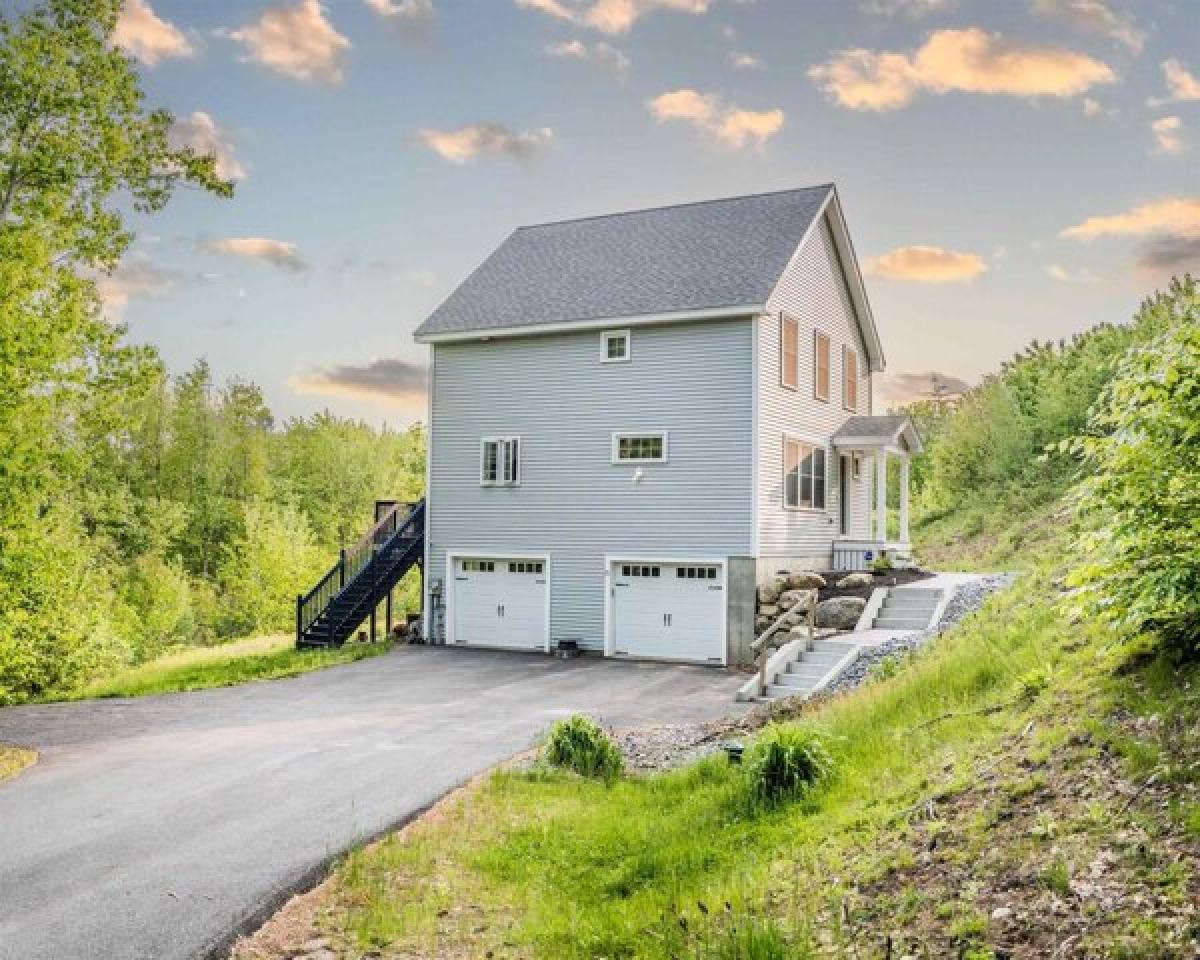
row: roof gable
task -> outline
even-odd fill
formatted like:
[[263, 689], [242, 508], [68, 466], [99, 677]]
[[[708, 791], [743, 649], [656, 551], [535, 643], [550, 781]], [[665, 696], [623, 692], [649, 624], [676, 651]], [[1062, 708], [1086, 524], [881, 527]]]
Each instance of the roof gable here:
[[491, 332], [576, 322], [743, 307], [749, 312], [763, 307], [794, 254], [834, 192], [830, 185], [658, 208], [519, 228], [434, 311], [415, 333], [418, 341], [447, 335]]

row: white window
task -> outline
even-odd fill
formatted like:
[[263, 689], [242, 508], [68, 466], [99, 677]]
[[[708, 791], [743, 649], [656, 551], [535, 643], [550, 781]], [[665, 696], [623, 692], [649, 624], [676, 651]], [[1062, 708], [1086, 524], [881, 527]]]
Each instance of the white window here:
[[520, 437], [489, 437], [482, 440], [481, 449], [480, 482], [482, 486], [514, 486], [520, 483], [521, 474]]
[[630, 333], [627, 329], [617, 331], [606, 331], [601, 334], [602, 348], [601, 358], [602, 362], [625, 362], [630, 360]]
[[824, 448], [818, 447], [785, 437], [784, 442], [784, 507], [795, 509], [824, 509], [826, 504], [826, 456]]
[[668, 452], [667, 435], [664, 431], [657, 433], [613, 433], [612, 438], [612, 463], [643, 463], [666, 462]]

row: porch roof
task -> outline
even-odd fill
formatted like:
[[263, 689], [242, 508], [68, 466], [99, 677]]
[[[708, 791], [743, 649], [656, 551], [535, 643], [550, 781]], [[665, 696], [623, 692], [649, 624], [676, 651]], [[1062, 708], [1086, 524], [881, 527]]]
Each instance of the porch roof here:
[[834, 448], [843, 449], [887, 450], [905, 453], [920, 453], [923, 449], [922, 441], [911, 419], [904, 415], [882, 415], [878, 416], [851, 416], [834, 434], [832, 440]]

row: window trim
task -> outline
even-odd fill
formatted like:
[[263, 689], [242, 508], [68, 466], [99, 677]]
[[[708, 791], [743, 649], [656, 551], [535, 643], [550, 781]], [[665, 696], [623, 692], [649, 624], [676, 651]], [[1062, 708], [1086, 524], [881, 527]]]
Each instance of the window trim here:
[[[480, 487], [517, 487], [521, 485], [523, 472], [523, 450], [522, 438], [518, 435], [498, 435], [480, 437], [479, 481]], [[516, 467], [514, 479], [510, 481], [504, 478], [504, 462], [503, 451], [506, 444], [514, 444], [516, 449]], [[488, 444], [496, 444], [496, 477], [493, 481], [485, 478], [484, 468]]]
[[[842, 358], [842, 395], [843, 407], [847, 412], [857, 413], [858, 409], [859, 389], [859, 376], [860, 362], [858, 352], [848, 345], [843, 345]], [[849, 360], [852, 356], [854, 360], [854, 377], [848, 376]], [[853, 388], [853, 403], [850, 402], [850, 394]]]
[[[830, 480], [830, 451], [827, 445], [808, 438], [785, 432], [782, 437], [781, 462], [782, 473], [781, 494], [782, 507], [785, 511], [828, 515], [830, 508], [829, 484]], [[794, 443], [810, 448], [814, 453], [818, 450], [822, 450], [824, 468], [823, 473], [822, 496], [823, 506], [805, 506], [800, 504], [792, 505], [787, 503], [787, 456], [789, 443]]]
[[[781, 311], [779, 328], [780, 344], [780, 383], [782, 388], [791, 391], [798, 391], [799, 385], [799, 322], [797, 318]], [[788, 370], [786, 340], [786, 329], [790, 326], [794, 331], [795, 350], [791, 370], [791, 383], [787, 375]]]
[[[669, 436], [668, 431], [644, 430], [646, 431], [620, 431], [612, 432], [610, 453], [611, 463], [615, 465], [629, 465], [656, 464], [669, 462]], [[619, 455], [619, 443], [621, 439], [634, 438], [656, 437], [661, 439], [662, 447], [662, 454], [661, 458], [645, 459], [622, 459]]]
[[[813, 395], [816, 400], [827, 403], [830, 401], [832, 378], [832, 342], [829, 334], [818, 329], [814, 329], [813, 346]], [[820, 389], [820, 346], [823, 341], [825, 349], [825, 390], [823, 395]]]
[[[631, 361], [632, 349], [632, 339], [630, 329], [623, 329], [605, 330], [601, 332], [601, 363], [625, 363]], [[625, 355], [621, 357], [609, 357], [608, 352], [609, 341], [617, 338], [625, 339]]]

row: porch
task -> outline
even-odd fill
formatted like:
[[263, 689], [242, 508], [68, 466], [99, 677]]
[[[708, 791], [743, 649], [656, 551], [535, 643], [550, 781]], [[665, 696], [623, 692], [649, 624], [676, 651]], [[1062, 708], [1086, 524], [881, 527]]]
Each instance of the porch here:
[[[849, 418], [831, 439], [836, 454], [864, 459], [873, 464], [873, 490], [869, 528], [872, 535], [868, 538], [839, 537], [833, 542], [832, 567], [835, 571], [860, 570], [869, 567], [881, 557], [886, 556], [899, 566], [911, 560], [911, 545], [909, 532], [911, 456], [922, 451], [922, 442], [911, 420], [902, 414], [881, 416], [857, 416]], [[888, 462], [889, 456], [899, 461], [899, 486], [896, 530], [889, 529]]]

